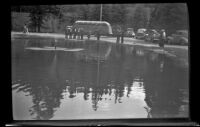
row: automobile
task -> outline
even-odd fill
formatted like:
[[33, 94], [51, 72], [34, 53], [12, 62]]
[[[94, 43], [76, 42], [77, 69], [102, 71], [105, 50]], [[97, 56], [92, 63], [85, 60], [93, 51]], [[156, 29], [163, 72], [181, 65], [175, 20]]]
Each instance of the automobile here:
[[154, 29], [151, 29], [147, 31], [146, 32], [145, 40], [148, 41], [153, 42], [153, 43], [158, 41], [159, 40], [161, 35]]
[[135, 35], [133, 28], [127, 28], [127, 31], [125, 32], [125, 36], [129, 37], [133, 37], [134, 39]]
[[137, 30], [137, 32], [135, 36], [136, 39], [145, 39], [146, 33], [144, 32], [148, 31], [144, 28], [141, 28]]
[[188, 45], [188, 31], [186, 30], [177, 30], [175, 33], [170, 36], [167, 37], [167, 43], [170, 44], [177, 44], [184, 45]]

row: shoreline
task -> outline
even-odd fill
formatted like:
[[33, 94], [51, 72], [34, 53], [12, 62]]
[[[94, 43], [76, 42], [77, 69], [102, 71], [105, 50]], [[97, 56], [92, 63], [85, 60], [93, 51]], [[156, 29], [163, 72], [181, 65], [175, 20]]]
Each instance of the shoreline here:
[[[61, 39], [65, 39], [65, 35], [60, 33], [35, 33], [31, 32], [27, 34], [26, 34], [22, 32], [17, 32], [11, 31], [11, 38], [39, 38], [37, 37], [42, 38], [46, 38], [46, 37], [50, 38]], [[138, 45], [148, 47], [155, 47], [159, 48], [158, 44], [150, 43], [151, 42], [146, 42], [143, 40], [139, 40], [132, 38], [124, 37], [124, 43], [122, 44], [134, 45]], [[105, 41], [113, 43], [116, 43], [116, 37], [111, 37], [101, 36], [100, 42], [101, 41]], [[165, 47], [179, 48], [188, 50], [188, 46], [172, 45], [165, 44]], [[96, 37], [92, 36], [91, 35], [91, 40], [96, 40]], [[75, 39], [69, 39], [72, 40], [77, 40]]]
[[[174, 55], [176, 59], [181, 59], [183, 63], [184, 60], [184, 64], [186, 62], [188, 66], [189, 61], [188, 60], [189, 51], [188, 53], [188, 46], [183, 46], [169, 45], [165, 45], [164, 51], [172, 55], [173, 57]], [[60, 39], [64, 39], [65, 41], [65, 36], [64, 34], [50, 33], [31, 33], [25, 34], [21, 32], [11, 32], [11, 39], [14, 38], [34, 38], [47, 39], [45, 38]], [[150, 50], [156, 53], [162, 52], [160, 51], [163, 50], [163, 49], [158, 46], [158, 44], [154, 44], [146, 42], [142, 40], [139, 40], [131, 38], [124, 38], [124, 43], [121, 45], [130, 45], [138, 47], [142, 47], [143, 48], [146, 50]], [[116, 38], [112, 37], [108, 37], [102, 36], [104, 37], [101, 37], [100, 41], [104, 41], [110, 43], [116, 44]], [[92, 36], [91, 36], [90, 40], [96, 40], [96, 37]], [[78, 41], [80, 40], [72, 39], [68, 39], [71, 41]], [[88, 40], [87, 39], [86, 35], [85, 37], [84, 35], [84, 41]]]

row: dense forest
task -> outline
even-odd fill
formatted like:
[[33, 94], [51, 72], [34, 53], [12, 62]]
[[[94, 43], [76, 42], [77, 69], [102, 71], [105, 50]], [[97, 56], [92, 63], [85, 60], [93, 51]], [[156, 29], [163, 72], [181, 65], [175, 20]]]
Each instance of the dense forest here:
[[[167, 33], [171, 33], [178, 29], [188, 29], [188, 14], [187, 5], [182, 3], [167, 3], [163, 4], [102, 4], [102, 20], [111, 23], [113, 30], [116, 26], [120, 26], [125, 29], [130, 27], [134, 28], [135, 32], [138, 28], [165, 29], [166, 29]], [[28, 19], [26, 22], [31, 29], [32, 27], [32, 31], [41, 32], [41, 28], [48, 28], [50, 25], [50, 32], [56, 32], [59, 28], [62, 32], [65, 25], [71, 25], [77, 20], [87, 20], [100, 21], [100, 12], [101, 4], [82, 4], [80, 5], [48, 5], [26, 6], [11, 6], [11, 12], [15, 14], [14, 16], [12, 14], [12, 29], [15, 30], [16, 28], [15, 22], [19, 19], [16, 14], [23, 13], [27, 15]], [[46, 25], [48, 21], [48, 25]]]

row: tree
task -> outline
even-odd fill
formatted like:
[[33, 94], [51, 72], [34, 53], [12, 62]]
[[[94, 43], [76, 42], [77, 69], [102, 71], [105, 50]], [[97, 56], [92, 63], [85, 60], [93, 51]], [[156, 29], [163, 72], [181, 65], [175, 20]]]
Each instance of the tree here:
[[[30, 25], [35, 28], [35, 32], [37, 27], [38, 32], [40, 32], [40, 29], [44, 22], [45, 17], [46, 18], [48, 19], [50, 18], [55, 19], [59, 18], [58, 19], [62, 16], [60, 12], [60, 7], [56, 5], [40, 5], [36, 6], [32, 6], [30, 7], [29, 5], [30, 13], [31, 23]], [[54, 27], [52, 27], [53, 29], [52, 31], [54, 32]], [[54, 25], [53, 23], [52, 25]]]
[[[62, 16], [61, 9], [61, 7], [57, 5], [49, 5], [45, 7], [45, 14], [46, 12], [45, 16], [47, 19], [48, 20], [52, 21], [51, 22], [52, 33], [53, 32], [55, 32], [55, 30], [59, 22], [59, 18], [60, 20]], [[57, 23], [54, 22], [58, 21], [57, 22]]]
[[89, 10], [90, 15], [89, 13], [90, 17], [89, 19], [91, 20], [98, 21], [100, 20], [100, 4], [92, 4], [90, 7], [90, 12]]
[[147, 25], [147, 20], [148, 22], [147, 15], [145, 12], [144, 7], [140, 6], [137, 6], [134, 14], [134, 18], [132, 19], [134, 19], [133, 26], [135, 30], [136, 28], [136, 30], [140, 28], [145, 28]]
[[82, 20], [88, 20], [89, 18], [89, 9], [90, 9], [88, 5], [80, 5], [79, 12], [80, 12], [79, 15]]
[[150, 22], [150, 26], [153, 28], [162, 29], [166, 29], [166, 31], [170, 34], [174, 32], [175, 30], [180, 29], [188, 29], [187, 14], [187, 8], [186, 4], [178, 3], [174, 3], [172, 4], [159, 4], [152, 6], [153, 8], [153, 10], [151, 14]]
[[125, 5], [124, 4], [120, 4], [122, 5], [119, 5], [118, 14], [118, 18], [119, 22], [123, 29], [124, 29], [128, 26], [126, 25], [127, 23], [126, 18], [127, 10]]
[[39, 33], [40, 32], [40, 28], [43, 22], [43, 18], [45, 17], [45, 8], [41, 5], [37, 6], [32, 6], [30, 12], [31, 24], [29, 25], [35, 28], [35, 33], [36, 31], [37, 28]]

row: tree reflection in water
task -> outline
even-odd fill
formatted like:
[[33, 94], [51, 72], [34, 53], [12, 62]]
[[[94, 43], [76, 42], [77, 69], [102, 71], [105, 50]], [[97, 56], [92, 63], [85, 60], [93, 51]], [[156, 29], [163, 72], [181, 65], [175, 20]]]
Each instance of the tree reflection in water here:
[[[14, 68], [15, 74], [13, 77], [13, 90], [17, 90], [17, 92], [23, 92], [28, 93], [32, 98], [33, 105], [29, 110], [34, 119], [41, 120], [47, 120], [54, 117], [54, 112], [60, 107], [64, 94], [62, 93], [68, 93], [68, 99], [76, 98], [79, 93], [83, 93], [83, 100], [87, 101], [92, 100], [92, 107], [94, 111], [97, 111], [99, 107], [98, 103], [104, 100], [114, 101], [114, 103], [124, 103], [122, 98], [126, 97], [129, 98], [133, 87], [133, 82], [140, 82], [139, 87], [144, 89], [145, 95], [145, 99], [147, 106], [143, 108], [148, 112], [147, 118], [156, 117], [165, 117], [169, 116], [172, 117], [177, 115], [181, 106], [185, 104], [181, 98], [183, 96], [179, 89], [187, 89], [187, 73], [186, 71], [174, 65], [172, 59], [168, 58], [164, 55], [145, 50], [143, 48], [134, 46], [116, 45], [105, 43], [98, 44], [94, 42], [81, 45], [74, 43], [73, 46], [83, 47], [85, 50], [81, 52], [64, 53], [60, 52], [43, 52], [37, 53], [32, 51], [26, 52], [26, 56], [19, 58], [19, 64], [15, 63], [18, 68]], [[114, 100], [109, 97], [114, 95]], [[16, 80], [20, 79], [20, 81]]]
[[187, 98], [188, 100], [188, 95], [184, 95], [182, 94], [184, 93], [179, 90], [183, 89], [189, 92], [188, 87], [188, 70], [180, 67], [172, 63], [174, 62], [172, 58], [167, 57], [163, 54], [156, 54], [157, 58], [158, 59], [152, 59], [149, 57], [151, 59], [148, 63], [147, 72], [144, 77], [144, 84], [146, 92], [146, 96], [145, 100], [147, 103], [150, 108], [151, 106], [150, 115], [154, 118], [161, 118], [188, 117], [188, 113], [187, 109], [183, 112], [187, 112], [183, 115], [178, 109], [184, 105], [188, 105], [188, 103], [185, 103], [182, 98]]

